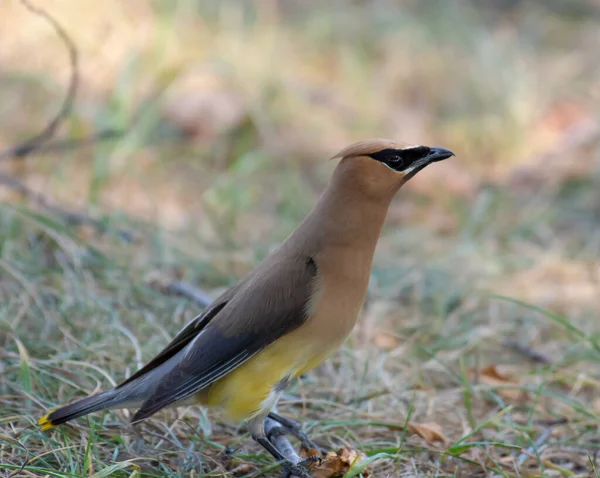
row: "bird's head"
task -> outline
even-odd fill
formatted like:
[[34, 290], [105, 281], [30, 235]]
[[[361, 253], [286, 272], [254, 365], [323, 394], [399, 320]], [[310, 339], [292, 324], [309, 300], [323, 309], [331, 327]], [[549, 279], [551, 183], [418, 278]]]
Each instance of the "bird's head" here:
[[351, 176], [373, 193], [377, 190], [388, 190], [387, 185], [399, 187], [428, 165], [449, 158], [455, 154], [451, 151], [443, 148], [418, 145], [416, 146], [385, 139], [371, 139], [355, 143], [347, 147], [330, 159], [341, 158], [339, 168], [344, 176]]
[[399, 175], [408, 180], [421, 170], [431, 163], [440, 161], [449, 158], [455, 154], [451, 151], [443, 148], [418, 145], [410, 145], [395, 141], [383, 139], [371, 139], [352, 144], [341, 151], [331, 158], [362, 157], [383, 165], [393, 172], [395, 175]]

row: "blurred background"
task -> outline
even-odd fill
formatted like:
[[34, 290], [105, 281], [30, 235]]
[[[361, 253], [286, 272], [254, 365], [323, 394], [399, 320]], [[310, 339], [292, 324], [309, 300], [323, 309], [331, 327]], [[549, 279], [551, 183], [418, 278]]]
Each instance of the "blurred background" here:
[[[139, 237], [135, 246], [84, 227], [69, 229], [68, 244], [90, 243], [129, 270], [133, 282], [163, 277], [184, 279], [216, 294], [242, 276], [293, 230], [322, 192], [335, 165], [326, 159], [353, 141], [376, 137], [449, 148], [457, 157], [428, 168], [411, 181], [394, 202], [377, 252], [364, 320], [339, 359], [375, 363], [380, 375], [366, 381], [356, 363], [348, 369], [355, 382], [323, 373], [324, 389], [352, 396], [358, 381], [364, 394], [382, 384], [396, 392], [379, 406], [407, 411], [402, 393], [409, 389], [431, 390], [434, 397], [451, 384], [426, 376], [443, 361], [474, 360], [482, 349], [490, 362], [522, 364], [534, 351], [552, 359], [552, 368], [520, 371], [537, 385], [558, 381], [579, 405], [561, 416], [583, 409], [598, 414], [597, 345], [600, 290], [600, 2], [596, 0], [492, 0], [234, 1], [46, 0], [42, 7], [63, 26], [79, 52], [79, 88], [73, 109], [56, 138], [79, 138], [107, 129], [125, 131], [115, 139], [1, 162], [0, 172], [19, 179], [63, 207], [85, 212], [111, 227], [130, 230]], [[66, 47], [48, 23], [12, 0], [0, 6], [0, 150], [14, 145], [40, 130], [58, 110], [67, 88], [71, 68]], [[5, 317], [13, 317], [21, 302], [11, 302], [21, 277], [63, 295], [62, 279], [49, 279], [48, 249], [30, 231], [51, 227], [35, 211], [56, 222], [62, 221], [0, 182], [0, 218]], [[148, 320], [121, 312], [100, 312], [97, 319], [76, 311], [85, 322], [70, 321], [72, 335], [92, 344], [103, 334], [92, 329], [114, 313], [140, 335], [153, 336]], [[168, 333], [176, 331], [187, 316], [170, 317], [177, 301], [152, 302], [137, 305], [169, 317]], [[98, 288], [134, 303], [113, 275]], [[26, 325], [6, 319], [3, 328], [18, 335]], [[55, 350], [42, 347], [36, 353], [49, 360], [59, 360]], [[574, 392], [568, 375], [590, 378]], [[144, 360], [164, 342], [160, 337], [143, 350]], [[108, 369], [120, 376], [122, 368], [106, 359]], [[499, 295], [522, 301], [521, 305], [493, 298]], [[434, 409], [415, 411], [433, 420]], [[48, 340], [62, 340], [54, 329]], [[483, 406], [481, 418], [492, 410]]]
[[[596, 61], [600, 7], [596, 0], [548, 1], [354, 1], [350, 2], [280, 1], [105, 1], [100, 4], [69, 0], [54, 0], [43, 4], [73, 39], [79, 55], [79, 90], [74, 109], [62, 128], [60, 138], [82, 137], [106, 129], [126, 131], [119, 139], [17, 161], [5, 161], [1, 168], [65, 205], [90, 211], [92, 215], [124, 216], [158, 224], [167, 231], [188, 232], [194, 244], [239, 251], [267, 248], [285, 237], [313, 205], [335, 165], [326, 159], [349, 143], [369, 137], [387, 137], [415, 144], [441, 145], [456, 152], [457, 157], [423, 172], [394, 204], [387, 227], [390, 236], [403, 235], [408, 225], [428, 237], [469, 237], [469, 247], [482, 247], [485, 239], [496, 243], [524, 239], [544, 258], [516, 266], [540, 267], [553, 254], [575, 258], [583, 248], [595, 257], [600, 251], [598, 165], [600, 62]], [[4, 3], [1, 17], [0, 142], [7, 147], [41, 129], [57, 110], [66, 92], [70, 69], [66, 48], [49, 24], [14, 1]], [[3, 187], [2, 200], [19, 199]], [[420, 253], [400, 246], [403, 255]]]

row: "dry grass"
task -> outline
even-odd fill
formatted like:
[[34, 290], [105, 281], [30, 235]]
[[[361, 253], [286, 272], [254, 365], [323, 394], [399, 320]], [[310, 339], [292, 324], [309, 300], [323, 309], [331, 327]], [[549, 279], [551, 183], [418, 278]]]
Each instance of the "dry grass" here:
[[[360, 324], [339, 354], [292, 386], [279, 411], [303, 422], [307, 431], [325, 448], [356, 447], [369, 456], [371, 476], [594, 476], [599, 443], [600, 167], [597, 114], [600, 110], [597, 52], [598, 15], [593, 2], [513, 2], [494, 2], [476, 9], [473, 2], [385, 2], [200, 2], [88, 2], [52, 0], [43, 5], [66, 27], [80, 50], [82, 87], [76, 109], [63, 134], [77, 136], [105, 127], [126, 127], [142, 102], [147, 105], [141, 118], [123, 139], [70, 152], [1, 165], [35, 187], [136, 234], [136, 245], [66, 226], [0, 189], [0, 299], [0, 475], [69, 477], [182, 476], [278, 476], [270, 461], [243, 430], [221, 425], [216, 414], [193, 408], [161, 413], [136, 429], [129, 429], [127, 411], [96, 414], [50, 433], [40, 433], [33, 424], [46, 408], [115, 384], [153, 356], [199, 307], [151, 287], [153, 279], [175, 277], [198, 284], [215, 295], [249, 270], [291, 230], [315, 201], [334, 165], [324, 160], [350, 141], [375, 136], [443, 145], [459, 156], [420, 174], [395, 202], [377, 252], [368, 299]], [[0, 93], [0, 143], [8, 145], [30, 134], [54, 112], [68, 74], [66, 54], [50, 29], [15, 2], [7, 2], [0, 17], [2, 75]]]

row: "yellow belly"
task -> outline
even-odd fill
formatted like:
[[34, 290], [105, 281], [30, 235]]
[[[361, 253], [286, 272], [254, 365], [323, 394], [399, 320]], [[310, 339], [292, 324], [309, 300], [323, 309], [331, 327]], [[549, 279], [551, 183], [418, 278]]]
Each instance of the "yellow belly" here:
[[264, 410], [266, 406], [271, 407], [267, 402], [271, 393], [278, 383], [286, 377], [296, 377], [319, 365], [331, 353], [335, 347], [315, 353], [313, 344], [293, 333], [283, 337], [216, 382], [206, 391], [201, 392], [197, 397], [199, 402], [210, 407], [218, 407], [223, 409], [228, 419], [235, 422], [251, 418]]
[[[323, 274], [320, 284], [314, 297], [308, 314], [310, 318], [304, 325], [277, 340], [262, 351], [215, 383], [208, 389], [198, 394], [196, 398], [199, 402], [208, 406], [222, 408], [230, 421], [239, 421], [251, 418], [273, 407], [277, 395], [273, 393], [278, 383], [286, 377], [294, 378], [305, 373], [318, 365], [337, 349], [351, 331], [355, 323], [366, 292], [368, 281], [368, 274], [358, 275], [348, 273], [343, 266], [349, 262], [348, 257], [361, 259], [361, 254], [344, 255], [342, 260], [337, 260], [335, 252], [328, 252], [328, 259], [318, 259], [319, 267]], [[368, 272], [370, 265], [370, 261], [367, 268], [359, 268]]]

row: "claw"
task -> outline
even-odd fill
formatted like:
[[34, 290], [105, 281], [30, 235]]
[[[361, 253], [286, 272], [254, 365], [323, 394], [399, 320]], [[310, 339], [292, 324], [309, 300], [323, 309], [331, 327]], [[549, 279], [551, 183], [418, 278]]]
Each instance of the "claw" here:
[[284, 427], [287, 432], [293, 436], [297, 438], [305, 449], [315, 449], [321, 453], [325, 453], [323, 449], [312, 441], [301, 429], [301, 425], [294, 421], [281, 416], [273, 412], [268, 415], [268, 417], [277, 422]]
[[307, 465], [313, 464], [315, 460], [311, 459], [306, 459], [296, 464], [284, 463], [283, 466], [285, 470], [284, 475], [287, 478], [295, 477], [302, 478], [313, 478], [307, 467]]

